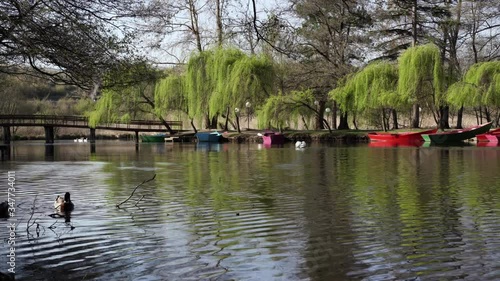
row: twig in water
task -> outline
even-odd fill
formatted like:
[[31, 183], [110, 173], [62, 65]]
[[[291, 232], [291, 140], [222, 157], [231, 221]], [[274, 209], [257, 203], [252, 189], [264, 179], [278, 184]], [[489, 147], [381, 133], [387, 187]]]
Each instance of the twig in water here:
[[138, 206], [136, 205], [146, 196], [144, 195], [143, 194], [139, 200], [138, 199], [134, 206]]
[[142, 185], [155, 179], [156, 175], [155, 173], [154, 175], [151, 179], [145, 180], [141, 183], [135, 187], [131, 194], [127, 199], [122, 202], [118, 204], [116, 204], [116, 207], [119, 208], [119, 206], [125, 203], [129, 200], [130, 200], [133, 195], [138, 188], [139, 187]]
[[33, 205], [32, 205], [30, 217], [27, 222], [26, 230], [29, 234], [29, 228], [36, 222], [33, 222], [30, 226], [30, 222], [33, 217], [33, 216], [35, 212], [35, 207], [36, 199], [37, 195], [35, 195], [35, 197], [33, 201]]

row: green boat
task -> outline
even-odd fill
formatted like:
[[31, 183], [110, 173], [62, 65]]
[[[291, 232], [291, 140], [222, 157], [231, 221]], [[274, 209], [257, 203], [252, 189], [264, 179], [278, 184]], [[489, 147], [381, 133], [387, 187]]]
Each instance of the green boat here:
[[140, 135], [141, 141], [144, 142], [165, 142], [165, 140], [166, 134], [157, 134], [155, 135]]
[[461, 142], [470, 139], [474, 138], [476, 135], [485, 133], [489, 131], [493, 123], [489, 122], [484, 124], [464, 129], [460, 129], [442, 132], [431, 134], [421, 134], [425, 142], [431, 142], [435, 144], [445, 144]]

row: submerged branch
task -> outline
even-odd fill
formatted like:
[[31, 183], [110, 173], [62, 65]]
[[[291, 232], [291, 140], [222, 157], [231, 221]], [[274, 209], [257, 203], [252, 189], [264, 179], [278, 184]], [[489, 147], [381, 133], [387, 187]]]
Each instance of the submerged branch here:
[[[117, 209], [118, 208], [123, 204], [130, 200], [134, 194], [137, 189], [142, 185], [155, 179], [156, 175], [155, 173], [154, 176], [150, 179], [145, 180], [134, 188], [134, 189], [130, 195], [127, 199], [120, 203], [116, 204]], [[142, 199], [141, 197], [137, 203]]]

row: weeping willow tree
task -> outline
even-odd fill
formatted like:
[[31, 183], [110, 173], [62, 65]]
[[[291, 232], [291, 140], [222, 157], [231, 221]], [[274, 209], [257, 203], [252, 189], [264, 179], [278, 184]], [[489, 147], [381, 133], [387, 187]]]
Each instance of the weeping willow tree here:
[[[259, 128], [277, 128], [281, 131], [285, 126], [298, 126], [300, 120], [308, 130], [310, 123], [318, 113], [318, 110], [313, 105], [316, 97], [311, 89], [303, 91], [293, 91], [285, 95], [281, 94], [268, 97], [261, 108], [257, 113]], [[331, 128], [326, 120], [323, 120], [331, 133]]]
[[443, 125], [439, 108], [444, 105], [443, 89], [444, 79], [442, 63], [439, 48], [433, 44], [425, 44], [427, 45], [416, 46], [408, 49], [400, 56], [399, 61], [398, 93], [401, 95], [401, 101], [407, 104], [413, 104], [413, 114], [412, 127], [418, 128], [420, 119], [419, 112], [419, 105], [425, 105], [432, 113], [437, 125]]
[[382, 119], [382, 125], [384, 130], [388, 129], [388, 124], [387, 109], [393, 113], [393, 119], [394, 127], [397, 128], [397, 116], [394, 108], [398, 107], [403, 103], [396, 93], [398, 78], [398, 73], [397, 66], [389, 62], [382, 61], [369, 64], [358, 72], [347, 76], [340, 87], [329, 92], [329, 97], [341, 104], [341, 110], [346, 111], [350, 111], [361, 114], [365, 114], [370, 111], [380, 111]]
[[[448, 103], [458, 108], [462, 106], [475, 107], [479, 108], [484, 107], [485, 117], [488, 122], [492, 121], [490, 108], [494, 108], [496, 111], [496, 116], [495, 121], [498, 126], [500, 119], [500, 61], [494, 61], [490, 62], [484, 62], [475, 64], [470, 67], [461, 80], [451, 85], [446, 94]], [[480, 119], [478, 122], [482, 122]]]
[[156, 80], [163, 74], [144, 62], [134, 62], [129, 64], [125, 64], [109, 73], [105, 77], [103, 83], [102, 95], [95, 104], [94, 108], [86, 113], [89, 118], [89, 125], [94, 128], [99, 124], [103, 123], [120, 122], [126, 123], [133, 119], [160, 119], [171, 134], [175, 133], [170, 127], [165, 119], [161, 116], [156, 115], [156, 107], [154, 99], [154, 89]]
[[243, 107], [247, 101], [253, 104], [259, 104], [273, 91], [274, 73], [273, 61], [268, 56], [248, 56], [239, 50], [233, 49], [217, 49], [199, 53], [191, 57], [188, 63], [186, 77], [186, 98], [188, 102], [188, 110], [190, 117], [200, 120], [204, 118], [211, 121], [211, 128], [215, 127], [218, 115], [226, 115], [226, 128], [230, 108], [239, 107]]
[[186, 97], [188, 105], [188, 114], [190, 118], [200, 121], [205, 118], [205, 128], [214, 128], [214, 124], [209, 118], [210, 114], [208, 111], [208, 107], [209, 101], [214, 89], [214, 81], [211, 80], [208, 69], [212, 63], [213, 55], [213, 51], [202, 51], [190, 56], [187, 66], [186, 78], [185, 82], [186, 88]]
[[[168, 76], [157, 81], [154, 92], [155, 114], [164, 118], [176, 113], [188, 115], [188, 105], [186, 97], [186, 82], [185, 75], [172, 71], [167, 71]], [[196, 132], [196, 129], [193, 123], [193, 119], [191, 117], [191, 124]]]
[[214, 91], [210, 97], [209, 104], [209, 118], [215, 119], [221, 112], [226, 118], [224, 129], [227, 130], [231, 105], [236, 97], [232, 91], [231, 84], [227, 82], [229, 81], [236, 62], [245, 57], [245, 55], [240, 50], [234, 49], [225, 49], [219, 48], [213, 53], [212, 64], [207, 66], [209, 73], [210, 80], [214, 82]]
[[291, 110], [290, 96], [286, 95], [279, 94], [268, 97], [262, 106], [257, 112], [258, 128], [278, 128], [280, 132], [281, 132], [288, 122], [295, 120], [297, 123], [297, 114], [296, 110]]

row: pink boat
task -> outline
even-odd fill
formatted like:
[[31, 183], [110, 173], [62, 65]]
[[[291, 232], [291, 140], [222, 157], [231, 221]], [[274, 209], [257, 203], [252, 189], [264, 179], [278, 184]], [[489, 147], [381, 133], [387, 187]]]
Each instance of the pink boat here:
[[482, 134], [476, 135], [477, 141], [478, 142], [485, 142], [498, 143], [500, 138], [500, 128], [497, 128], [497, 129], [489, 131], [489, 132]]
[[280, 145], [284, 144], [285, 140], [285, 138], [283, 134], [274, 132], [275, 131], [267, 131], [262, 134], [263, 143], [265, 146], [270, 145]]

